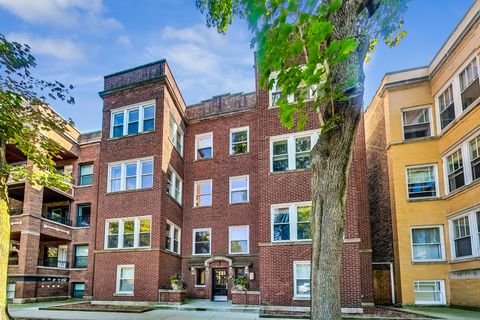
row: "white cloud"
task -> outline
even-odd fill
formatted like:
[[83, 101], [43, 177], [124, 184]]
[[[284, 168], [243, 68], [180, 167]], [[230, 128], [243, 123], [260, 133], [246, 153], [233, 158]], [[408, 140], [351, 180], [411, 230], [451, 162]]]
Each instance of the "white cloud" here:
[[129, 36], [125, 35], [122, 35], [118, 37], [117, 40], [118, 43], [123, 45], [126, 46], [130, 46], [131, 44], [131, 40]]
[[15, 41], [22, 44], [28, 44], [32, 51], [33, 55], [37, 54], [50, 56], [61, 60], [70, 61], [81, 61], [85, 60], [83, 49], [79, 44], [67, 39], [55, 38], [45, 38], [37, 37], [33, 35], [24, 33], [12, 33], [7, 36], [10, 41]]
[[146, 55], [149, 60], [156, 60], [160, 58], [166, 58], [188, 104], [194, 103], [212, 96], [228, 92], [250, 91], [254, 89], [255, 79], [253, 67], [253, 51], [249, 48], [250, 36], [246, 32], [236, 26], [232, 26], [226, 35], [220, 35], [214, 29], [210, 29], [203, 25], [196, 25], [191, 27], [178, 29], [170, 26], [165, 27], [157, 38], [152, 40], [145, 50]]
[[115, 29], [123, 27], [118, 21], [112, 18], [107, 18], [103, 16], [103, 12], [104, 8], [102, 0], [6, 0], [0, 0], [0, 7], [4, 8], [25, 21], [32, 23], [55, 25], [60, 25], [64, 27], [77, 27], [81, 26], [87, 29], [104, 32], [107, 29]]

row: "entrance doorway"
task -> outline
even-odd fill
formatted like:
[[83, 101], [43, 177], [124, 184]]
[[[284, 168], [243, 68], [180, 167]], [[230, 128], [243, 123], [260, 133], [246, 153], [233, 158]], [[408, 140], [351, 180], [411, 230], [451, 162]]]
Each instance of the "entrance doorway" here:
[[226, 301], [228, 300], [227, 295], [227, 269], [213, 269], [213, 283], [212, 288], [213, 292], [212, 296], [214, 301]]

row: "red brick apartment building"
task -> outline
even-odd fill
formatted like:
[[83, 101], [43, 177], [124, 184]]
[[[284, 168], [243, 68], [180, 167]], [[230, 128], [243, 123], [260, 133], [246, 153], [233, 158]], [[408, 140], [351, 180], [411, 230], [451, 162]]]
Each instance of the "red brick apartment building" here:
[[[311, 203], [309, 151], [318, 139], [318, 125], [314, 116], [301, 133], [280, 126], [274, 102], [277, 94], [257, 88], [257, 92], [221, 95], [187, 107], [166, 61], [162, 60], [106, 76], [104, 91], [99, 93], [104, 102], [102, 132], [70, 136], [72, 145], [59, 165], [73, 173], [72, 195], [46, 189], [37, 191], [26, 183], [11, 188], [12, 224], [12, 244], [16, 244], [18, 265], [9, 267], [10, 297], [19, 302], [47, 297], [81, 295], [100, 303], [125, 301], [138, 303], [172, 299], [170, 277], [175, 273], [182, 273], [188, 297], [218, 300], [231, 300], [235, 303], [280, 306], [308, 306], [310, 294], [310, 259], [311, 245], [309, 233]], [[348, 192], [341, 278], [342, 306], [349, 312], [360, 312], [363, 305], [373, 302], [370, 233], [363, 124], [358, 133]], [[248, 280], [248, 292], [233, 291], [231, 276], [244, 274]], [[90, 204], [90, 227], [77, 226], [85, 204]], [[64, 206], [65, 221], [52, 221], [52, 208]], [[11, 162], [29, 163], [11, 146]], [[78, 250], [89, 258], [77, 269]], [[82, 186], [83, 173], [90, 174], [89, 186]], [[58, 260], [55, 266], [47, 259], [51, 256]]]

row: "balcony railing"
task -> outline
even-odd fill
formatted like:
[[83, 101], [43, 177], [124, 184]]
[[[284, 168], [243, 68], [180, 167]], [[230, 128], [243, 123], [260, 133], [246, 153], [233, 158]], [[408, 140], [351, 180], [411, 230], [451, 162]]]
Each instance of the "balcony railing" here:
[[49, 220], [60, 223], [66, 225], [71, 226], [72, 224], [71, 220], [66, 216], [61, 215], [53, 214], [50, 212], [44, 212], [43, 214], [42, 212], [42, 217]]
[[68, 262], [66, 261], [60, 260], [59, 261], [57, 257], [46, 257], [48, 258], [43, 258], [39, 259], [38, 264], [38, 266], [48, 267], [59, 268], [68, 268]]
[[15, 216], [23, 214], [23, 209], [16, 209], [14, 210], [9, 210], [9, 215], [11, 216]]

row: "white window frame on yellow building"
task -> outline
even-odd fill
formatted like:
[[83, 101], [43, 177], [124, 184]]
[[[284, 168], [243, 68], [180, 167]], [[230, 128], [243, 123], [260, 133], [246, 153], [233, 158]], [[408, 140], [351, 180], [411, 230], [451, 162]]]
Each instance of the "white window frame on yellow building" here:
[[[451, 257], [452, 261], [457, 261], [468, 260], [473, 259], [480, 256], [480, 230], [478, 230], [477, 212], [480, 212], [480, 205], [466, 212], [463, 212], [455, 215], [449, 218], [448, 222], [449, 226], [450, 241]], [[467, 256], [457, 257], [456, 256], [454, 237], [454, 226], [453, 222], [464, 217], [468, 217], [469, 228], [471, 240], [471, 244], [472, 254]]]
[[[416, 201], [427, 199], [435, 199], [440, 197], [439, 188], [438, 167], [436, 163], [425, 163], [427, 164], [410, 165], [406, 166], [405, 169], [406, 194], [408, 200], [412, 200]], [[435, 181], [435, 195], [426, 197], [410, 198], [409, 193], [408, 187], [409, 183], [408, 178], [408, 169], [420, 168], [427, 167], [431, 167], [429, 166], [433, 166], [433, 170]]]
[[[402, 140], [406, 141], [411, 140], [420, 139], [434, 136], [434, 131], [433, 122], [434, 120], [432, 110], [432, 105], [419, 105], [421, 106], [408, 107], [401, 109], [401, 113], [402, 133]], [[418, 110], [420, 110], [421, 109], [428, 109], [429, 123], [430, 135], [429, 135], [425, 137], [408, 139], [405, 139], [405, 134], [404, 127], [405, 129], [404, 114], [406, 112]]]
[[[476, 130], [476, 131], [472, 133], [465, 137], [450, 148], [449, 148], [448, 152], [442, 155], [445, 194], [448, 196], [449, 194], [458, 190], [466, 187], [474, 182], [473, 178], [473, 174], [471, 164], [472, 160], [471, 157], [470, 142], [474, 139], [480, 135], [480, 130]], [[454, 153], [460, 149], [461, 151], [464, 174], [464, 179], [465, 181], [464, 186], [458, 188], [451, 192], [449, 186], [448, 173], [448, 165], [447, 158]]]
[[427, 282], [439, 282], [440, 284], [441, 301], [436, 302], [432, 301], [420, 301], [414, 300], [416, 305], [445, 305], [446, 303], [445, 285], [445, 281], [436, 279], [432, 280], [427, 280], [421, 279], [423, 280], [415, 280], [413, 284], [414, 298], [415, 300], [415, 292], [418, 292], [415, 290], [416, 284], [416, 283]]
[[[412, 226], [410, 229], [410, 237], [411, 245], [412, 261], [415, 262], [441, 262], [446, 260], [445, 250], [445, 246], [444, 233], [443, 225], [421, 225], [419, 226]], [[414, 229], [428, 229], [430, 228], [438, 228], [440, 233], [441, 258], [439, 259], [427, 259], [421, 260], [415, 259], [414, 254], [413, 232]]]
[[[475, 59], [477, 64], [477, 69], [480, 73], [480, 59], [476, 53], [471, 54], [455, 72], [453, 76], [438, 90], [434, 97], [434, 99], [437, 129], [436, 131], [437, 135], [441, 135], [448, 130], [462, 117], [467, 113], [476, 105], [480, 103], [480, 97], [478, 98], [472, 103], [463, 111], [462, 104], [460, 84], [460, 75], [469, 64]], [[455, 117], [445, 128], [441, 129], [440, 115], [439, 108], [439, 98], [442, 94], [450, 85], [452, 85], [453, 95], [454, 108], [455, 112]], [[480, 77], [478, 77], [476, 81], [480, 81]]]

